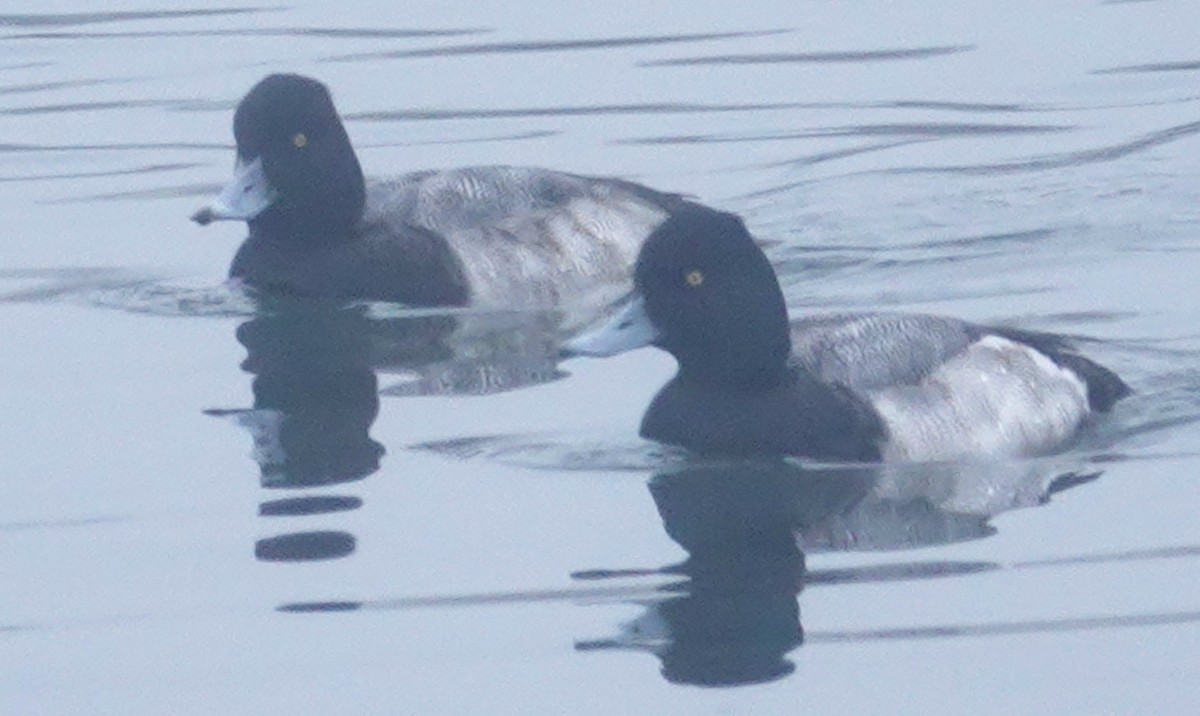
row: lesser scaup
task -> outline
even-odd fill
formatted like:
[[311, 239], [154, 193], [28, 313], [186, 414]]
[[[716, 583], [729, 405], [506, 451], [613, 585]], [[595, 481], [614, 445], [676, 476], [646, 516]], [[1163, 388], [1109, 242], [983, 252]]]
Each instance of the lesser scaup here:
[[1003, 328], [992, 328], [937, 316], [878, 313], [801, 318], [789, 325], [785, 301], [771, 264], [737, 217], [698, 206], [673, 214], [649, 236], [636, 263], [634, 300], [607, 324], [566, 344], [565, 355], [611, 355], [650, 343], [669, 351], [678, 360], [678, 374], [655, 396], [640, 425], [643, 437], [706, 452], [787, 454], [822, 459], [862, 461], [930, 461], [1041, 454], [1063, 446], [1093, 412], [1105, 412], [1130, 390], [1115, 373], [1076, 353], [1065, 336]]
[[456, 305], [553, 306], [572, 301], [609, 302], [627, 291], [632, 267], [644, 238], [671, 212], [689, 203], [678, 195], [659, 192], [628, 181], [580, 176], [540, 169], [497, 166], [418, 172], [381, 180], [366, 180], [327, 87], [312, 78], [278, 73], [261, 80], [241, 101], [233, 118], [238, 160], [234, 179], [216, 199], [191, 217], [202, 225], [217, 220], [245, 220], [250, 232], [233, 261], [229, 275], [259, 289], [296, 294], [394, 301], [417, 305]]

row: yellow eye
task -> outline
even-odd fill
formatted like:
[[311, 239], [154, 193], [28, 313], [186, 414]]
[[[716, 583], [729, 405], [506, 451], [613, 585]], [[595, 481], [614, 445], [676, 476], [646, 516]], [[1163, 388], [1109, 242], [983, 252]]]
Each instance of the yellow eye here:
[[296, 148], [302, 148], [306, 146], [308, 142], [307, 136], [302, 132], [298, 132], [300, 133], [295, 134], [292, 140], [293, 143]]
[[704, 276], [702, 272], [698, 270], [693, 270], [686, 275], [685, 280], [687, 285], [694, 288], [700, 286], [704, 280]]

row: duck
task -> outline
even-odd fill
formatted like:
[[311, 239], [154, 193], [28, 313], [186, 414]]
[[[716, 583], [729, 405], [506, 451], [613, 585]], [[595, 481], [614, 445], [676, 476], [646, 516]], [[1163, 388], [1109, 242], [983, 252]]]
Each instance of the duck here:
[[1057, 334], [983, 325], [936, 315], [879, 312], [806, 316], [791, 321], [774, 268], [739, 216], [695, 205], [672, 214], [645, 240], [635, 264], [632, 296], [608, 321], [564, 343], [562, 357], [610, 356], [650, 344], [671, 353], [679, 366], [675, 376], [654, 396], [641, 422], [640, 435], [651, 440], [709, 454], [792, 456], [820, 461], [884, 463], [952, 461], [1030, 457], [1063, 450], [1095, 415], [1109, 412], [1131, 389], [1115, 372], [1080, 354], [1071, 338]]
[[318, 80], [295, 74], [271, 74], [255, 84], [238, 104], [233, 123], [237, 159], [233, 179], [190, 218], [202, 226], [222, 220], [247, 222], [249, 232], [228, 269], [230, 278], [259, 291], [293, 295], [397, 302], [415, 306], [557, 307], [567, 303], [610, 303], [628, 292], [634, 262], [644, 238], [670, 214], [692, 200], [621, 179], [584, 176], [533, 167], [486, 166], [420, 171], [384, 178], [366, 178], [328, 88]]

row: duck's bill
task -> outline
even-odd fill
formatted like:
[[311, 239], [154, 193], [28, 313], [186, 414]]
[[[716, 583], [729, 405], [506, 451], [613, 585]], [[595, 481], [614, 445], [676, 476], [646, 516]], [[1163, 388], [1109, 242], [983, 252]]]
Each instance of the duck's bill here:
[[653, 344], [658, 337], [658, 332], [647, 314], [643, 297], [636, 294], [623, 309], [602, 325], [580, 335], [563, 345], [562, 354], [564, 358], [580, 356], [606, 357], [615, 355], [631, 350]]
[[234, 178], [211, 203], [203, 207], [191, 216], [192, 220], [202, 225], [221, 220], [236, 220], [249, 221], [257, 216], [274, 202], [278, 195], [276, 190], [270, 183], [264, 171], [261, 158], [257, 158], [247, 163], [239, 160], [235, 170]]

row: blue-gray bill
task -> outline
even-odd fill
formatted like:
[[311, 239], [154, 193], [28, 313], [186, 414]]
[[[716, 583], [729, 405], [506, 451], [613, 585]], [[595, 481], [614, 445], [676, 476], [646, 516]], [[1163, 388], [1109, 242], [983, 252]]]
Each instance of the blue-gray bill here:
[[657, 340], [659, 333], [646, 312], [644, 298], [636, 293], [627, 304], [615, 315], [603, 324], [576, 337], [563, 345], [561, 355], [564, 358], [583, 356], [607, 357], [652, 344]]
[[191, 220], [203, 225], [220, 220], [237, 220], [248, 221], [254, 218], [272, 204], [277, 198], [277, 191], [268, 180], [264, 171], [261, 158], [257, 158], [248, 163], [239, 160], [235, 168], [234, 177], [213, 201], [193, 214]]

